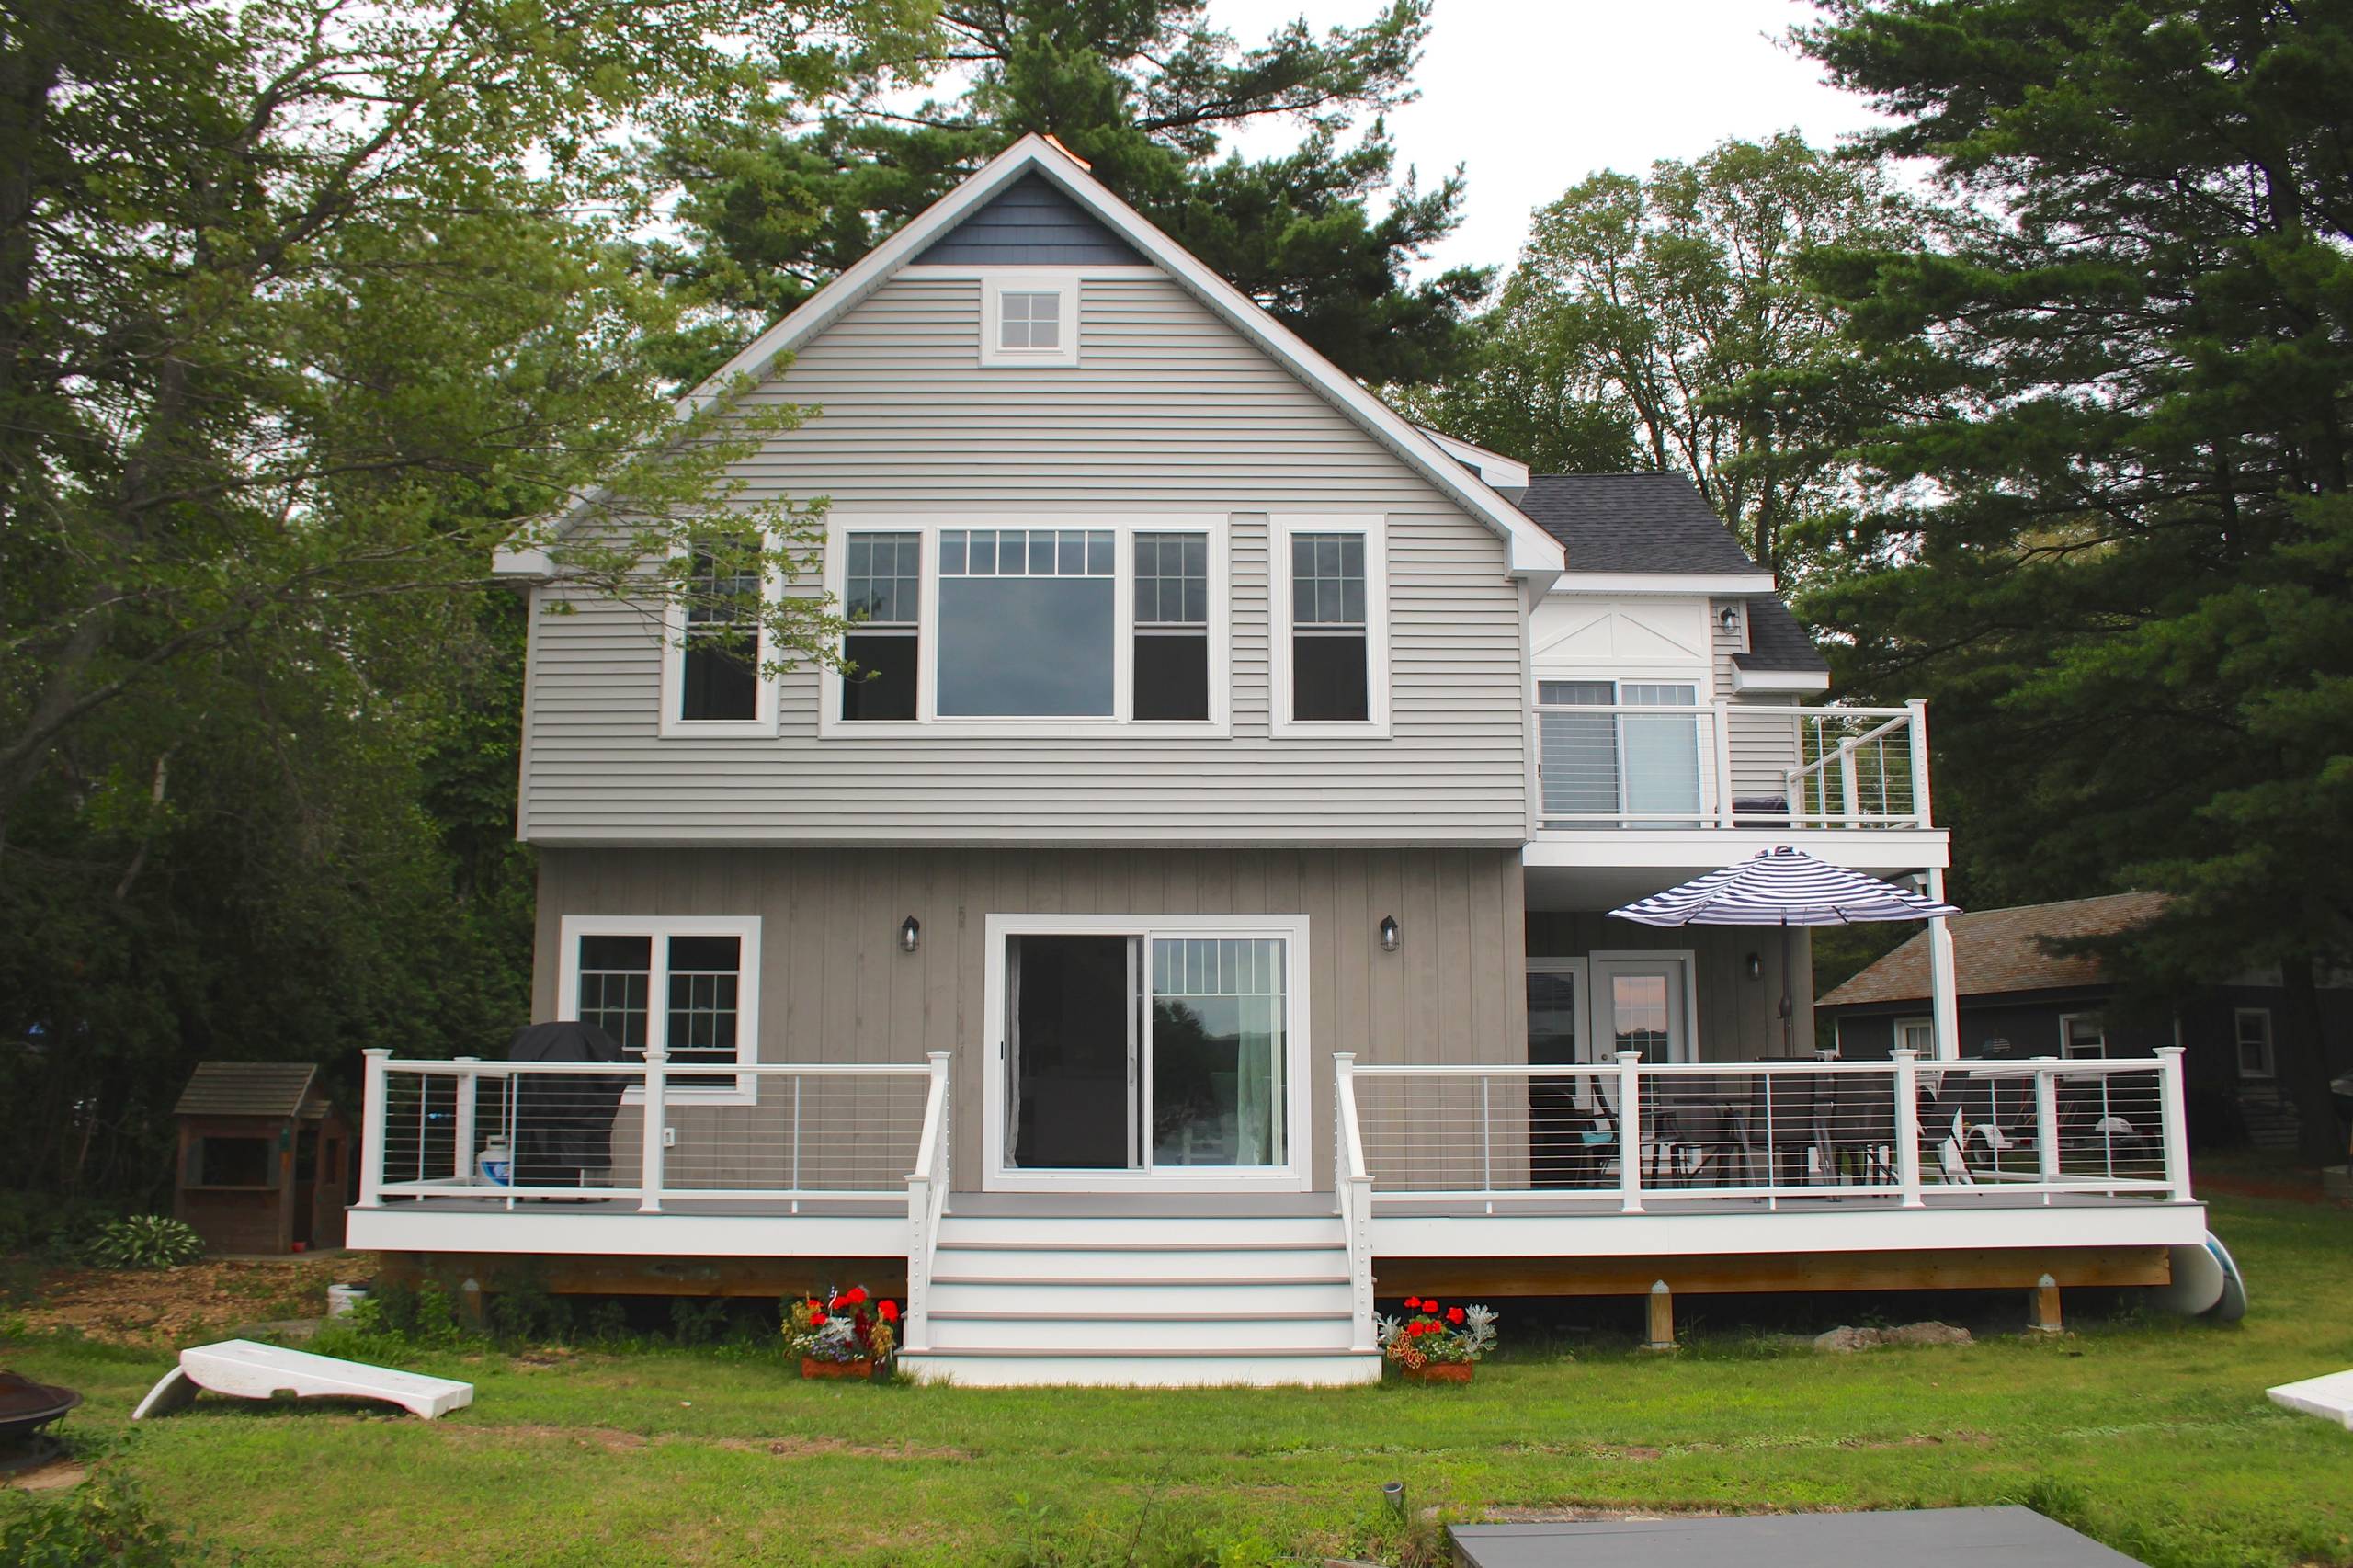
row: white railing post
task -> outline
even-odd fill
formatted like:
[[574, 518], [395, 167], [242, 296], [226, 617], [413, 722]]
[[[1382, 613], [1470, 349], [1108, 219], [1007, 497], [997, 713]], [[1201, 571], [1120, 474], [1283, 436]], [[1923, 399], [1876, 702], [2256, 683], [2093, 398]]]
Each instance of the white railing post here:
[[666, 1051], [650, 1041], [644, 1052], [644, 1079], [640, 1212], [657, 1213], [661, 1211], [666, 1121]]
[[1716, 801], [1716, 820], [1722, 828], [1736, 827], [1730, 739], [1730, 702], [1720, 699], [1713, 703], [1713, 719]]
[[939, 1212], [949, 1178], [945, 1165], [950, 1052], [927, 1052], [928, 1071], [926, 1110], [914, 1168], [906, 1177], [909, 1233], [904, 1344], [909, 1349], [928, 1349], [928, 1296]]
[[1933, 825], [1929, 773], [1929, 759], [1925, 699], [1912, 699], [1905, 704], [1912, 713], [1907, 726], [1912, 765], [1912, 813], [1916, 827], [1926, 830]]
[[[470, 1070], [459, 1074], [455, 1079], [457, 1100], [453, 1120], [452, 1177], [460, 1185], [471, 1185], [474, 1176], [474, 1144], [476, 1131], [478, 1074]], [[479, 1062], [477, 1056], [460, 1056], [454, 1059], [460, 1063]]]
[[2060, 1160], [2056, 1058], [2038, 1058], [2035, 1070], [2036, 1114], [2039, 1182], [2044, 1187], [2043, 1202], [2047, 1207], [2052, 1200], [2052, 1189], [2060, 1181], [2062, 1171]]
[[2192, 1201], [2192, 1186], [2186, 1113], [2186, 1080], [2183, 1046], [2165, 1046], [2155, 1050], [2160, 1081], [2160, 1106], [2166, 1184], [2172, 1199], [2179, 1203]]
[[1621, 1212], [1639, 1213], [1643, 1210], [1641, 1178], [1642, 1114], [1639, 1066], [1642, 1059], [1639, 1051], [1620, 1051], [1615, 1054], [1620, 1078], [1620, 1185]]
[[1860, 825], [1860, 799], [1857, 764], [1858, 744], [1853, 737], [1841, 740], [1838, 747], [1844, 820], [1843, 825], [1853, 827]]
[[1376, 1350], [1370, 1240], [1371, 1177], [1366, 1165], [1355, 1093], [1355, 1053], [1339, 1051], [1334, 1056], [1336, 1085], [1336, 1192], [1347, 1243], [1349, 1264], [1352, 1348], [1362, 1353]]
[[382, 1206], [381, 1191], [385, 1147], [387, 1107], [388, 1062], [392, 1053], [389, 1048], [369, 1048], [363, 1051], [363, 1143], [357, 1207], [374, 1210]]
[[[1958, 1012], [1957, 959], [1949, 917], [1936, 916], [1927, 922], [1930, 972], [1932, 1019], [1936, 1056], [1942, 1061], [1957, 1060], [1961, 1055]], [[1943, 869], [1932, 866], [1926, 869], [1926, 896], [1938, 903], [1945, 902], [1945, 881]]]
[[1917, 1052], [1910, 1048], [1897, 1048], [1890, 1052], [1894, 1070], [1894, 1129], [1898, 1183], [1901, 1193], [1901, 1207], [1911, 1209], [1924, 1208], [1919, 1161], [1918, 1083]]

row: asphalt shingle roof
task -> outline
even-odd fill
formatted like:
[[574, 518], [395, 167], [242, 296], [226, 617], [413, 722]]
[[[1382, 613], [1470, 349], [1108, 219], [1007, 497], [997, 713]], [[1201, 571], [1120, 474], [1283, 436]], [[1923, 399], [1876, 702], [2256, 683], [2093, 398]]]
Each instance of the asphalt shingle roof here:
[[176, 1115], [291, 1117], [299, 1112], [318, 1069], [312, 1063], [208, 1062], [199, 1063], [176, 1108]]
[[[2109, 935], [2148, 922], [2162, 911], [2166, 898], [2159, 892], [2136, 892], [2048, 903], [1967, 913], [1948, 922], [1955, 948], [1957, 994], [1963, 996], [2063, 989], [2104, 984], [2106, 978], [2096, 957], [2081, 954], [2052, 954], [2041, 946], [2042, 939], [2063, 940]], [[1817, 1007], [1926, 1000], [1931, 993], [1926, 929], [1816, 1001]]]
[[1749, 652], [1733, 654], [1733, 664], [1740, 669], [1788, 672], [1828, 672], [1828, 665], [1803, 626], [1777, 597], [1753, 596], [1747, 598]]
[[1672, 472], [1532, 476], [1518, 508], [1564, 546], [1570, 573], [1750, 573], [1758, 570], [1688, 477]]

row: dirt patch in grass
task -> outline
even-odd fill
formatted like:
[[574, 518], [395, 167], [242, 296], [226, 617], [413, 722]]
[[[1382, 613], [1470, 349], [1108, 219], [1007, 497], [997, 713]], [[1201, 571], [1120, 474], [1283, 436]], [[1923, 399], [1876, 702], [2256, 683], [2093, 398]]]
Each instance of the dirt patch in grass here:
[[27, 1326], [36, 1332], [73, 1331], [95, 1341], [133, 1345], [184, 1341], [248, 1324], [323, 1315], [328, 1284], [369, 1274], [375, 1262], [371, 1256], [340, 1254], [269, 1258], [218, 1259], [160, 1270], [110, 1270], [75, 1267], [46, 1269], [19, 1313]]
[[967, 1462], [974, 1457], [970, 1451], [957, 1448], [914, 1445], [895, 1446], [854, 1443], [839, 1438], [801, 1436], [762, 1439], [725, 1438], [710, 1439], [712, 1445], [733, 1451], [760, 1452], [785, 1458], [802, 1458], [835, 1455], [887, 1460], [942, 1460]]

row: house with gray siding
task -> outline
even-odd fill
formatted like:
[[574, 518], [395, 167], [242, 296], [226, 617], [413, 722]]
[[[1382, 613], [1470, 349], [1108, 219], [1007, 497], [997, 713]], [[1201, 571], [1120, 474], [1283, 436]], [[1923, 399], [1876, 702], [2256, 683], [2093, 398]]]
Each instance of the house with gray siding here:
[[826, 500], [821, 585], [848, 617], [841, 669], [787, 668], [570, 582], [557, 549], [515, 549], [498, 567], [532, 603], [517, 825], [540, 864], [534, 1019], [595, 1026], [618, 1062], [371, 1055], [357, 1245], [493, 1286], [520, 1268], [556, 1289], [774, 1293], [855, 1278], [905, 1299], [904, 1365], [957, 1382], [1334, 1382], [1378, 1378], [1377, 1303], [1393, 1297], [1786, 1289], [1795, 1259], [1838, 1256], [1842, 1282], [2146, 1283], [2204, 1227], [2171, 1145], [2178, 1063], [2139, 1062], [2117, 1079], [2154, 1142], [2097, 1162], [2053, 1135], [2042, 1168], [1997, 1170], [1940, 1119], [2081, 1086], [2028, 1075], [1988, 1090], [1956, 1062], [1949, 1006], [1922, 1050], [1858, 1065], [1814, 1056], [1806, 944], [1777, 930], [1629, 926], [1608, 910], [1777, 845], [1938, 891], [1949, 845], [1932, 819], [1926, 710], [1841, 704], [1806, 633], [1687, 480], [1673, 474], [1550, 475], [1402, 418], [1129, 208], [1056, 143], [1033, 136], [1006, 152], [750, 345], [715, 378], [810, 414], [740, 466], [743, 494]]

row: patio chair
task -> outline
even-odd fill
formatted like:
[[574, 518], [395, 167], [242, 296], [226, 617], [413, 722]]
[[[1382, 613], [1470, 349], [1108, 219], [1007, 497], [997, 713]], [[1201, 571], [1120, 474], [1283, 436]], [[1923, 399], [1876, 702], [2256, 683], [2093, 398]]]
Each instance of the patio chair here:
[[1823, 1122], [1827, 1107], [1822, 1096], [1824, 1074], [1760, 1072], [1751, 1074], [1743, 1130], [1743, 1151], [1752, 1173], [1762, 1172], [1765, 1185], [1782, 1185], [1781, 1176], [1794, 1155], [1800, 1182], [1813, 1176], [1812, 1155], [1824, 1143]]
[[1675, 1098], [1664, 1107], [1662, 1141], [1677, 1177], [1686, 1186], [1699, 1185], [1703, 1175], [1710, 1186], [1733, 1185], [1737, 1179], [1727, 1175], [1742, 1152], [1742, 1138], [1733, 1103], [1739, 1088], [1721, 1075], [1710, 1074], [1677, 1080]]
[[1850, 1162], [1859, 1164], [1866, 1180], [1893, 1181], [1895, 1141], [1895, 1083], [1891, 1075], [1848, 1072], [1824, 1075], [1830, 1108], [1823, 1119], [1835, 1174], [1842, 1175]]

